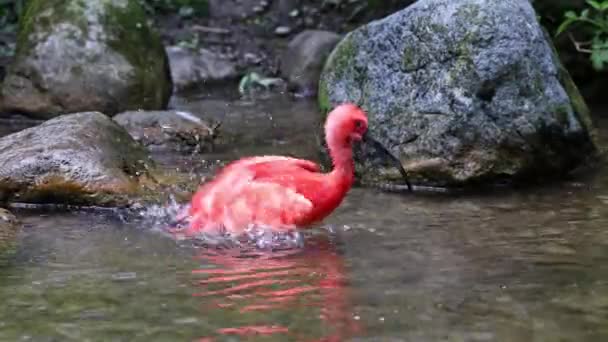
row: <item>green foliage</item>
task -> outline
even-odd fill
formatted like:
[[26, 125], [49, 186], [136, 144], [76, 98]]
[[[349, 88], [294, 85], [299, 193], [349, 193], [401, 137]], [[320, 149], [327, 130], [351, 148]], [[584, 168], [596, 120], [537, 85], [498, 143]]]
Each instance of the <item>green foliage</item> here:
[[7, 37], [13, 36], [17, 29], [18, 20], [25, 6], [26, 0], [0, 0], [0, 57], [9, 56], [13, 55], [15, 51], [15, 45], [13, 39], [7, 39]]
[[587, 7], [578, 14], [572, 10], [565, 13], [564, 20], [557, 30], [557, 35], [561, 34], [576, 24], [582, 25], [587, 29], [587, 33], [591, 39], [586, 42], [578, 42], [572, 39], [578, 51], [590, 54], [590, 59], [594, 68], [599, 71], [604, 70], [608, 61], [608, 0], [586, 0]]
[[164, 14], [177, 12], [181, 17], [202, 16], [206, 16], [208, 12], [208, 0], [139, 0], [149, 13], [154, 14]]

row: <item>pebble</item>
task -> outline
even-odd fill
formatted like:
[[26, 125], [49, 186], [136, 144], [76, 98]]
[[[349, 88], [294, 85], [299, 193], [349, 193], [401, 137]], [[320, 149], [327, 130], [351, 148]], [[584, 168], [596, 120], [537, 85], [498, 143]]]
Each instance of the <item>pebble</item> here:
[[261, 58], [255, 54], [251, 53], [245, 53], [244, 56], [243, 56], [246, 63], [252, 65], [256, 65], [260, 64], [261, 60]]
[[275, 34], [279, 36], [286, 36], [290, 34], [291, 32], [291, 28], [287, 26], [278, 26], [275, 30]]
[[264, 8], [260, 6], [254, 6], [253, 8], [253, 12], [257, 14], [259, 14], [263, 12], [264, 10]]

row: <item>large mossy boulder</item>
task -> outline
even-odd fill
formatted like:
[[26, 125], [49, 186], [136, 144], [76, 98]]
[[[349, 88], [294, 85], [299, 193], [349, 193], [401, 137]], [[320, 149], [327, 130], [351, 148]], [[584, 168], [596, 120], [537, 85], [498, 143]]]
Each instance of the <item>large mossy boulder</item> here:
[[15, 61], [10, 67], [0, 90], [0, 113], [22, 113], [33, 117], [47, 119], [61, 114], [88, 111], [98, 111], [111, 115], [127, 110], [144, 109], [152, 110], [166, 108], [172, 89], [171, 78], [167, 56], [158, 34], [149, 27], [145, 13], [137, 0], [30, 0], [20, 23]]
[[[417, 183], [446, 186], [493, 182], [497, 180], [529, 180], [568, 172], [596, 150], [593, 129], [588, 108], [566, 70], [562, 66], [546, 33], [538, 23], [535, 12], [528, 0], [420, 0], [406, 9], [349, 33], [335, 48], [324, 67], [319, 86], [319, 104], [324, 114], [338, 103], [349, 101], [361, 105], [369, 115], [370, 131], [401, 163]], [[361, 153], [358, 169], [363, 181], [402, 181], [396, 169], [372, 167], [373, 153]]]
[[12, 202], [110, 206], [128, 205], [134, 199], [141, 198], [153, 192], [157, 186], [154, 164], [144, 147], [134, 141], [127, 131], [104, 114], [97, 112], [86, 112], [64, 115], [47, 121], [37, 126], [0, 138], [0, 200]]

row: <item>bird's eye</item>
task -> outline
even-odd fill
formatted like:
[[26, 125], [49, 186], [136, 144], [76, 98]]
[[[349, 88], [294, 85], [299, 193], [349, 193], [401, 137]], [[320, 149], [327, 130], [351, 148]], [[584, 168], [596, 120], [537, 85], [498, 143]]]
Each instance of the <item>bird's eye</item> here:
[[359, 120], [355, 121], [355, 128], [357, 129], [361, 129], [363, 126], [363, 122]]

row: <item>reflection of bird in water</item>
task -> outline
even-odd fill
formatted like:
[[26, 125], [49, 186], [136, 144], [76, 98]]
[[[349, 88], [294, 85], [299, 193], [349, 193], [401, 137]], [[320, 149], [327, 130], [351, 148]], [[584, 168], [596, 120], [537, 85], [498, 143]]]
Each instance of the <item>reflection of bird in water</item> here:
[[[356, 333], [359, 329], [349, 306], [348, 289], [342, 257], [326, 237], [315, 237], [307, 241], [307, 249], [294, 249], [271, 253], [258, 250], [246, 251], [239, 249], [219, 250], [205, 249], [197, 256], [206, 264], [216, 265], [218, 268], [203, 268], [193, 271], [194, 275], [203, 278], [198, 281], [201, 291], [193, 295], [204, 300], [206, 310], [223, 310], [223, 314], [209, 313], [211, 317], [215, 315], [221, 316], [224, 326], [216, 330], [217, 336], [234, 335], [242, 336], [261, 335], [281, 335], [287, 340], [310, 341], [343, 341]], [[200, 341], [215, 341], [211, 336]]]

